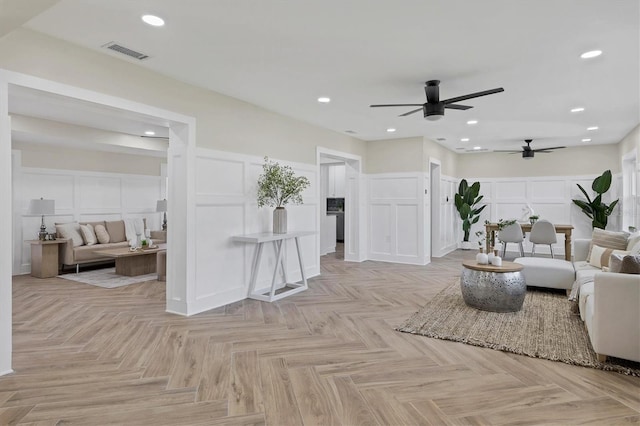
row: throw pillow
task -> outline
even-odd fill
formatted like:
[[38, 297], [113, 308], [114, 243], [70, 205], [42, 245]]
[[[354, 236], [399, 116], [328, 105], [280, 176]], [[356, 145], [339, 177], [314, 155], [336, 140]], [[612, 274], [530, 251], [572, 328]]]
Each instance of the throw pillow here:
[[591, 254], [589, 260], [590, 265], [598, 268], [609, 267], [610, 255], [617, 254], [626, 255], [630, 253], [623, 250], [616, 250], [604, 247], [601, 247], [597, 245], [592, 246]]
[[88, 245], [95, 245], [97, 242], [97, 238], [93, 227], [90, 223], [85, 225], [80, 225], [80, 230], [85, 244]]
[[640, 241], [639, 241], [630, 248], [628, 248], [629, 254], [632, 255], [640, 255]]
[[621, 254], [613, 254], [610, 256], [609, 263], [609, 272], [615, 273], [619, 273], [621, 268], [622, 262], [622, 261], [625, 256]]
[[95, 231], [97, 239], [100, 244], [105, 244], [110, 242], [110, 236], [106, 229], [104, 225], [98, 225], [95, 227]]
[[633, 233], [628, 235], [628, 237], [627, 250], [630, 251], [636, 244], [640, 243], [640, 232], [635, 232]]
[[55, 225], [57, 234], [64, 239], [71, 239], [73, 247], [76, 247], [84, 245], [84, 241], [80, 232], [80, 226], [77, 222], [68, 223], [60, 224], [56, 223]]
[[107, 231], [110, 237], [110, 242], [115, 243], [122, 242], [126, 241], [126, 237], [124, 221], [120, 220], [115, 221], [106, 221], [105, 223]]
[[640, 274], [640, 256], [628, 255], [623, 258], [620, 270], [620, 273], [631, 274]]
[[591, 252], [594, 245], [601, 247], [617, 250], [627, 250], [628, 239], [628, 234], [624, 232], [620, 232], [608, 231], [597, 228], [593, 230], [591, 243], [587, 259], [591, 259]]
[[145, 234], [145, 226], [144, 219], [140, 218], [128, 218], [123, 220], [125, 227], [125, 237], [127, 241], [136, 240], [139, 233], [143, 237]]

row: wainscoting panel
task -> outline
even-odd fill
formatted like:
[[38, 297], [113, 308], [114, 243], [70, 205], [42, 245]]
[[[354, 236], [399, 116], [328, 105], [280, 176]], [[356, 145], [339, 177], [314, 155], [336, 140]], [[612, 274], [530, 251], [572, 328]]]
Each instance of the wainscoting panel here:
[[14, 205], [14, 247], [22, 247], [18, 252], [14, 252], [13, 275], [31, 273], [30, 245], [26, 240], [36, 239], [39, 230], [41, 217], [29, 214], [29, 201], [34, 198], [55, 199], [55, 215], [45, 216], [45, 224], [49, 233], [55, 232], [54, 223], [111, 220], [142, 217], [146, 218], [148, 229], [160, 229], [161, 215], [155, 212], [156, 201], [162, 197], [164, 185], [163, 177], [52, 169], [21, 168], [15, 175], [13, 184], [16, 201]]
[[[232, 236], [272, 231], [272, 207], [257, 208], [257, 179], [262, 172], [263, 158], [205, 149], [197, 149], [196, 162], [197, 260], [196, 306], [189, 312], [203, 311], [244, 299], [248, 296], [250, 275], [256, 249], [256, 245], [233, 242]], [[319, 275], [319, 258], [318, 245], [320, 228], [317, 222], [319, 207], [317, 197], [318, 185], [317, 168], [313, 165], [285, 162], [273, 159], [283, 165], [289, 165], [296, 175], [307, 176], [311, 184], [303, 194], [303, 205], [287, 205], [288, 229], [292, 231], [298, 230], [313, 231], [316, 235], [300, 238], [305, 266], [305, 274], [309, 277]], [[270, 286], [276, 261], [276, 254], [272, 244], [265, 244], [256, 286], [259, 290]], [[300, 275], [294, 241], [289, 241], [285, 249], [285, 263], [289, 280], [299, 280]], [[284, 281], [279, 275], [280, 285]]]
[[369, 258], [373, 260], [415, 264], [424, 264], [429, 262], [425, 257], [424, 194], [425, 173], [389, 173], [368, 176], [369, 212]]
[[95, 211], [102, 208], [112, 210], [116, 210], [122, 208], [122, 191], [120, 178], [101, 176], [84, 176], [80, 175], [78, 178], [78, 201], [79, 208], [85, 211]]

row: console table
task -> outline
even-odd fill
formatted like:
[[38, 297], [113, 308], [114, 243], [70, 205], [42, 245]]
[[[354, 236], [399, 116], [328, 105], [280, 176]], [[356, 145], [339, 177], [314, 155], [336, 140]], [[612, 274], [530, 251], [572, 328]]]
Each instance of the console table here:
[[[570, 261], [572, 260], [571, 238], [573, 227], [572, 225], [553, 224], [557, 233], [564, 234], [565, 238], [565, 260]], [[486, 246], [487, 254], [489, 251], [489, 246], [495, 247], [495, 234], [498, 230], [498, 223], [487, 223], [485, 226], [486, 235], [490, 236]], [[530, 232], [533, 224], [527, 223], [520, 223], [522, 229], [524, 233]]]
[[[300, 237], [316, 234], [315, 232], [307, 231], [295, 231], [284, 234], [264, 233], [260, 233], [241, 235], [232, 237], [233, 241], [253, 244], [257, 244], [251, 272], [250, 284], [248, 297], [254, 299], [263, 301], [272, 302], [303, 291], [308, 288], [307, 283], [302, 255], [299, 242]], [[270, 291], [267, 293], [257, 293], [255, 289], [260, 266], [264, 243], [272, 243], [277, 254], [277, 258], [273, 273]], [[289, 283], [284, 262], [283, 251], [284, 241], [294, 238], [296, 247], [302, 281], [298, 283]], [[285, 286], [286, 289], [276, 294], [277, 279], [279, 268], [284, 276]]]

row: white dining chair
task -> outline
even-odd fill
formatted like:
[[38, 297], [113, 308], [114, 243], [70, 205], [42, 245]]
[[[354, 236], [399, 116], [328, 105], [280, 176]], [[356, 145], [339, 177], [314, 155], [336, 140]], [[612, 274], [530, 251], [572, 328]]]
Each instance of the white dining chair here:
[[502, 253], [502, 258], [506, 257], [505, 256], [507, 247], [507, 243], [518, 243], [521, 257], [524, 257], [524, 250], [523, 246], [524, 236], [522, 228], [518, 222], [506, 226], [498, 232], [498, 238], [502, 243], [503, 248]]
[[535, 253], [536, 244], [544, 244], [550, 246], [551, 257], [554, 258], [553, 244], [556, 244], [557, 242], [556, 230], [553, 224], [547, 220], [537, 220], [533, 225], [529, 236], [529, 240], [532, 244], [532, 257]]

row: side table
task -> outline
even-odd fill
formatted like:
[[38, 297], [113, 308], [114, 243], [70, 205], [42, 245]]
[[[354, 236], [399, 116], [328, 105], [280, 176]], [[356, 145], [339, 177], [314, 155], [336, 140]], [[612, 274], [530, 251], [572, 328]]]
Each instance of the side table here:
[[59, 267], [58, 261], [59, 245], [67, 242], [61, 239], [59, 240], [44, 241], [40, 240], [27, 240], [31, 245], [31, 276], [39, 278], [50, 278], [58, 275]]
[[521, 310], [526, 294], [526, 283], [522, 272], [523, 266], [517, 263], [504, 261], [501, 266], [489, 265], [480, 265], [474, 260], [464, 260], [460, 282], [462, 295], [466, 304], [477, 309], [495, 312], [515, 312]]
[[[299, 237], [316, 234], [315, 232], [307, 231], [296, 231], [284, 234], [262, 233], [242, 235], [231, 237], [234, 241], [257, 244], [256, 252], [252, 266], [249, 293], [248, 297], [254, 299], [263, 301], [272, 302], [308, 289], [307, 282], [302, 255], [299, 242]], [[273, 243], [277, 256], [270, 291], [265, 294], [256, 293], [255, 288], [258, 276], [264, 243]], [[284, 242], [289, 239], [294, 239], [295, 241], [302, 280], [301, 283], [289, 283], [283, 256], [283, 250]], [[276, 294], [277, 278], [279, 269], [281, 269], [285, 282], [285, 286], [289, 288]]]

